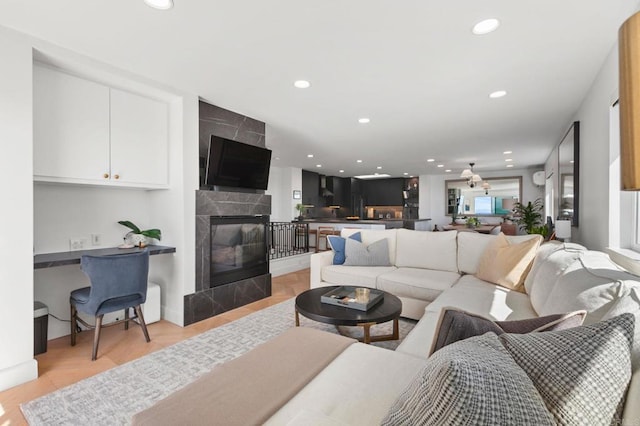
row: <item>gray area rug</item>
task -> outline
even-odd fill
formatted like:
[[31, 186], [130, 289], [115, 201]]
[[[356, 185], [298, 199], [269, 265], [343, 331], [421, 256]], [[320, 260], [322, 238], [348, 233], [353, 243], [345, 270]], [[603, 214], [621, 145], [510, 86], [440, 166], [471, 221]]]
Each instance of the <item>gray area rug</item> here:
[[[134, 414], [145, 409], [209, 371], [216, 365], [234, 358], [294, 326], [294, 301], [291, 299], [188, 339], [148, 355], [21, 405], [21, 410], [30, 425], [129, 425]], [[415, 321], [400, 319], [400, 341], [375, 342], [374, 345], [394, 350], [415, 325]], [[301, 326], [337, 333], [336, 327], [310, 320], [300, 316]], [[372, 334], [387, 334], [391, 332], [391, 322], [372, 327]], [[341, 333], [356, 337], [361, 334], [361, 327], [341, 327]]]

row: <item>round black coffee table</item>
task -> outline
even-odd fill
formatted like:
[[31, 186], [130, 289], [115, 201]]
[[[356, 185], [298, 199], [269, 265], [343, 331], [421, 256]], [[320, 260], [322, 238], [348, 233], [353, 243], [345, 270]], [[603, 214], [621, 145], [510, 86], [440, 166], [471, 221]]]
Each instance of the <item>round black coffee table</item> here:
[[[316, 321], [339, 326], [362, 326], [365, 334], [361, 341], [366, 343], [399, 339], [399, 330], [398, 321], [402, 308], [402, 303], [399, 298], [385, 291], [383, 300], [367, 311], [361, 311], [356, 309], [333, 305], [321, 302], [321, 296], [341, 286], [329, 286], [310, 289], [297, 296], [295, 302], [295, 314], [296, 326], [299, 326], [299, 314]], [[387, 335], [371, 336], [370, 331], [371, 326], [393, 320], [393, 332]]]

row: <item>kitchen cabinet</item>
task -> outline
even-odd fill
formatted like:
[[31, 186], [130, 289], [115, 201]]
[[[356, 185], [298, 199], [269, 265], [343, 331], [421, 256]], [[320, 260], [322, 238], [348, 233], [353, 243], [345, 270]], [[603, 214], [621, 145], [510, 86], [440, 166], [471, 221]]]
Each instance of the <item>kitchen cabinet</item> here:
[[163, 102], [113, 88], [42, 65], [36, 64], [34, 68], [34, 180], [52, 182], [118, 186], [151, 189], [168, 187], [168, 105]]
[[403, 205], [403, 193], [404, 179], [400, 178], [391, 178], [389, 179], [382, 179], [370, 180], [362, 182], [364, 189], [365, 201], [366, 205], [373, 206], [399, 206]]

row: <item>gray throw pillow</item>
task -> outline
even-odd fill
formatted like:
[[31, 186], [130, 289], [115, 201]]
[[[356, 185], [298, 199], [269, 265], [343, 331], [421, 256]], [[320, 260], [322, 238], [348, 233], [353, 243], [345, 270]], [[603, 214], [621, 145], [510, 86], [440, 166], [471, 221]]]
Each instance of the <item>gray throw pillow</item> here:
[[557, 331], [519, 335], [515, 334], [504, 334], [498, 337], [515, 361], [531, 379], [557, 423], [567, 425], [600, 425], [619, 424], [626, 391], [632, 374], [630, 350], [634, 333], [635, 316], [627, 313], [595, 324]]
[[429, 355], [445, 346], [460, 340], [490, 332], [500, 335], [504, 333], [513, 333], [522, 334], [536, 332], [560, 330], [580, 326], [586, 316], [586, 311], [582, 310], [564, 314], [557, 314], [527, 319], [510, 321], [493, 321], [489, 319], [453, 308], [443, 308], [441, 313], [436, 333]]
[[553, 425], [554, 421], [532, 382], [504, 348], [494, 333], [488, 333], [481, 336], [473, 337], [445, 347], [429, 358], [426, 365], [394, 403], [382, 423], [389, 426], [408, 425]]
[[630, 350], [635, 320], [633, 314], [625, 314], [591, 325], [542, 333], [497, 335], [488, 333], [451, 344], [434, 353], [423, 369], [395, 402], [383, 421], [385, 425], [516, 424], [607, 425], [620, 423], [620, 414], [631, 375], [631, 357]]
[[368, 245], [347, 237], [345, 244], [345, 258], [344, 265], [349, 266], [391, 266], [389, 255], [388, 240], [385, 238], [374, 242]]

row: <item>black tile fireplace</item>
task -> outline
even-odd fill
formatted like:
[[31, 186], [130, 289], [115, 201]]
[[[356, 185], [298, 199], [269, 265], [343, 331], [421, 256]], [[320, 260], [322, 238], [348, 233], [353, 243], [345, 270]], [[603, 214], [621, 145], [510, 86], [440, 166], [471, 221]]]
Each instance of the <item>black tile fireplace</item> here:
[[246, 193], [196, 190], [196, 274], [195, 293], [184, 295], [184, 324], [187, 325], [262, 299], [271, 295], [271, 275], [269, 271], [267, 244], [268, 237], [267, 228], [271, 211], [271, 199], [270, 195]]

